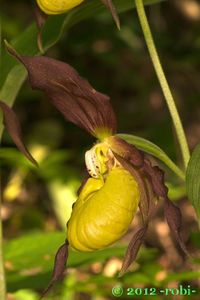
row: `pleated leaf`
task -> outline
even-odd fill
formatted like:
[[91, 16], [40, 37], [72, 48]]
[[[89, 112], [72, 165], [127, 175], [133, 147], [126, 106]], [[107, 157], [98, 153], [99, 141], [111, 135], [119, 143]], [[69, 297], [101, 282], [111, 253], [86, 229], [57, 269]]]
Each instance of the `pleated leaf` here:
[[186, 186], [187, 194], [189, 199], [192, 203], [196, 212], [198, 218], [200, 221], [200, 142], [195, 148], [193, 152], [187, 168], [186, 175]]

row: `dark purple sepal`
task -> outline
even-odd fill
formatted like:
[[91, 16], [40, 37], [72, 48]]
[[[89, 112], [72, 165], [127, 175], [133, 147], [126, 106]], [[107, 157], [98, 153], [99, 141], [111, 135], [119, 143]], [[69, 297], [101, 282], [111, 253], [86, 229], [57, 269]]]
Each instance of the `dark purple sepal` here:
[[119, 277], [123, 276], [127, 271], [130, 266], [136, 258], [136, 257], [141, 246], [144, 241], [144, 240], [148, 226], [148, 224], [146, 224], [146, 225], [137, 230], [134, 234], [128, 246], [122, 263], [122, 267], [119, 274]]
[[181, 236], [181, 226], [182, 220], [181, 213], [180, 209], [169, 200], [168, 195], [168, 189], [165, 184], [164, 181], [164, 172], [157, 166], [151, 166], [151, 164], [147, 159], [144, 163], [144, 171], [149, 178], [152, 184], [152, 187], [154, 191], [157, 196], [162, 198], [164, 202], [164, 213], [169, 226], [172, 233], [175, 237], [180, 247], [185, 254], [189, 257], [191, 256], [188, 252]]
[[65, 269], [66, 269], [66, 265], [68, 256], [68, 247], [69, 245], [67, 239], [64, 244], [59, 247], [55, 256], [54, 262], [54, 266], [50, 283], [49, 283], [48, 287], [44, 290], [40, 299], [42, 299], [51, 289], [55, 283], [63, 278]]
[[117, 136], [110, 136], [106, 140], [112, 150], [113, 151], [118, 155], [128, 161], [135, 167], [140, 167], [143, 165], [144, 157], [143, 153], [139, 150], [133, 145], [130, 144], [126, 141]]
[[109, 10], [110, 11], [113, 18], [118, 29], [120, 29], [120, 22], [118, 14], [115, 6], [114, 5], [112, 0], [101, 0], [101, 1]]
[[110, 134], [116, 133], [116, 118], [108, 97], [108, 96], [97, 91], [90, 85], [88, 81], [79, 76], [76, 70], [68, 64], [51, 58], [42, 56], [32, 57], [22, 56], [17, 53], [11, 46], [7, 44], [7, 51], [25, 65], [29, 76], [29, 81], [33, 89], [41, 90], [47, 94], [51, 102], [63, 115], [65, 119], [84, 129], [97, 138], [96, 131], [98, 128], [102, 128]]
[[10, 135], [13, 141], [18, 148], [27, 158], [30, 161], [35, 165], [37, 166], [37, 163], [28, 150], [24, 143], [22, 138], [21, 127], [18, 119], [15, 113], [12, 108], [11, 108], [4, 102], [0, 100], [0, 107], [3, 113], [3, 122], [5, 126], [6, 129]]

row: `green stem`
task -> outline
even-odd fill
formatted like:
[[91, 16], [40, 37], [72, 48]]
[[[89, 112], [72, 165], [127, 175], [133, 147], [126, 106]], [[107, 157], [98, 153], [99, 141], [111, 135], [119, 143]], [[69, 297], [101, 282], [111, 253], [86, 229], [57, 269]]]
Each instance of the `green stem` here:
[[2, 300], [6, 300], [6, 288], [5, 273], [4, 269], [3, 252], [3, 244], [2, 246], [3, 242], [2, 227], [2, 221], [0, 217], [0, 299]]
[[165, 98], [175, 129], [182, 154], [185, 170], [187, 167], [187, 165], [190, 158], [190, 154], [188, 145], [184, 131], [179, 114], [177, 110], [176, 105], [171, 92], [166, 78], [159, 58], [154, 42], [148, 22], [144, 9], [143, 0], [135, 0], [135, 4], [138, 15], [141, 25], [145, 39], [153, 64]]

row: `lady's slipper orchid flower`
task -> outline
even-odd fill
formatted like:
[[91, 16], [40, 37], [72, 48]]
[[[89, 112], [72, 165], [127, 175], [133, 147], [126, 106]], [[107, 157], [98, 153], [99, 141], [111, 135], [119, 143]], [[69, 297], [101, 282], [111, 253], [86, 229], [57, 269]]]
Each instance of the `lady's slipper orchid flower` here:
[[[67, 225], [67, 240], [58, 250], [55, 261], [52, 283], [60, 277], [64, 270], [68, 252], [68, 245], [79, 251], [94, 251], [109, 246], [121, 238], [127, 231], [134, 217], [138, 206], [141, 213], [141, 227], [135, 231], [125, 254], [120, 275], [124, 274], [134, 260], [145, 237], [149, 222], [155, 210], [158, 200], [164, 199], [164, 211], [167, 221], [181, 248], [188, 255], [180, 234], [181, 216], [180, 210], [169, 200], [167, 195], [168, 191], [164, 183], [164, 173], [159, 167], [153, 166], [141, 151], [116, 135], [116, 118], [109, 100], [108, 96], [98, 92], [69, 65], [63, 62], [42, 56], [34, 57], [21, 56], [13, 49], [7, 45], [7, 50], [24, 65], [28, 72], [29, 81], [33, 89], [41, 90], [45, 92], [54, 106], [61, 112], [65, 119], [84, 129], [93, 136], [97, 138], [97, 143], [84, 155], [89, 177], [79, 191], [79, 196], [73, 207], [71, 216]], [[8, 130], [13, 131], [9, 128], [9, 113], [3, 108]], [[22, 141], [20, 135], [15, 132], [15, 139]], [[21, 148], [22, 152], [29, 158], [26, 152]]]
[[83, 2], [85, 0], [59, 0], [55, 1], [51, 0], [36, 0], [38, 5], [42, 11], [48, 15], [56, 14], [60, 14], [64, 13], [73, 8], [77, 6]]

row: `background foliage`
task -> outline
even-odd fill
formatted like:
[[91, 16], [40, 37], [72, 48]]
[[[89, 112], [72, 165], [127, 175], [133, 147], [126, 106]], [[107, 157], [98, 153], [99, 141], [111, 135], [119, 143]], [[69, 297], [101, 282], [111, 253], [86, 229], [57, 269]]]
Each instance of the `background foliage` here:
[[[21, 120], [24, 136], [34, 157], [40, 162], [40, 168], [36, 169], [30, 165], [14, 147], [9, 136], [4, 132], [0, 151], [1, 169], [2, 217], [4, 221], [5, 253], [5, 265], [7, 274], [8, 290], [10, 299], [34, 300], [48, 283], [56, 250], [65, 238], [65, 225], [70, 215], [71, 204], [76, 200], [76, 191], [82, 179], [86, 174], [84, 167], [84, 152], [95, 141], [84, 132], [64, 120], [52, 107], [43, 94], [34, 91], [25, 83], [17, 97], [14, 108]], [[119, 132], [132, 134], [146, 138], [158, 145], [174, 160], [179, 160], [176, 140], [173, 136], [173, 130], [168, 112], [145, 46], [135, 10], [129, 10], [120, 15], [122, 26], [121, 32], [116, 30], [109, 13], [98, 13], [102, 10], [93, 1], [97, 11], [89, 19], [85, 17], [90, 8], [80, 13], [75, 11], [69, 18], [64, 15], [50, 18], [47, 25], [53, 29], [44, 31], [44, 44], [48, 50], [47, 55], [70, 63], [99, 90], [110, 95], [118, 120]], [[62, 285], [55, 288], [53, 299], [90, 299], [95, 300], [112, 299], [111, 290], [114, 285], [121, 284], [125, 287], [175, 287], [189, 284], [197, 289], [200, 283], [199, 262], [199, 235], [194, 210], [186, 198], [184, 185], [166, 168], [166, 175], [172, 199], [177, 201], [183, 213], [183, 234], [188, 248], [196, 258], [192, 264], [183, 258], [180, 251], [175, 244], [163, 219], [161, 206], [150, 228], [146, 242], [130, 272], [120, 280], [117, 275], [125, 248], [130, 238], [131, 231], [118, 243], [111, 248], [91, 254], [70, 253], [68, 276]], [[200, 140], [199, 72], [200, 30], [200, 6], [198, 1], [172, 0], [147, 7], [148, 15], [157, 45], [184, 124], [191, 150]], [[2, 4], [2, 37], [13, 42], [21, 53], [36, 54], [36, 45], [31, 35], [35, 36], [35, 26], [29, 27], [33, 20], [33, 13], [30, 2], [21, 0], [13, 1], [9, 0]], [[5, 67], [6, 55], [3, 49], [1, 60], [1, 86], [7, 77], [7, 83], [1, 92], [1, 97], [12, 104], [25, 78], [24, 70], [15, 64], [11, 57]], [[24, 44], [19, 40], [24, 29], [29, 40]], [[11, 87], [8, 75], [10, 70], [16, 81]], [[57, 43], [52, 46], [57, 40], [63, 25], [65, 21], [65, 28]], [[135, 218], [132, 228], [137, 224], [139, 218]], [[126, 1], [130, 7], [132, 1]], [[163, 299], [160, 295], [154, 299]]]

